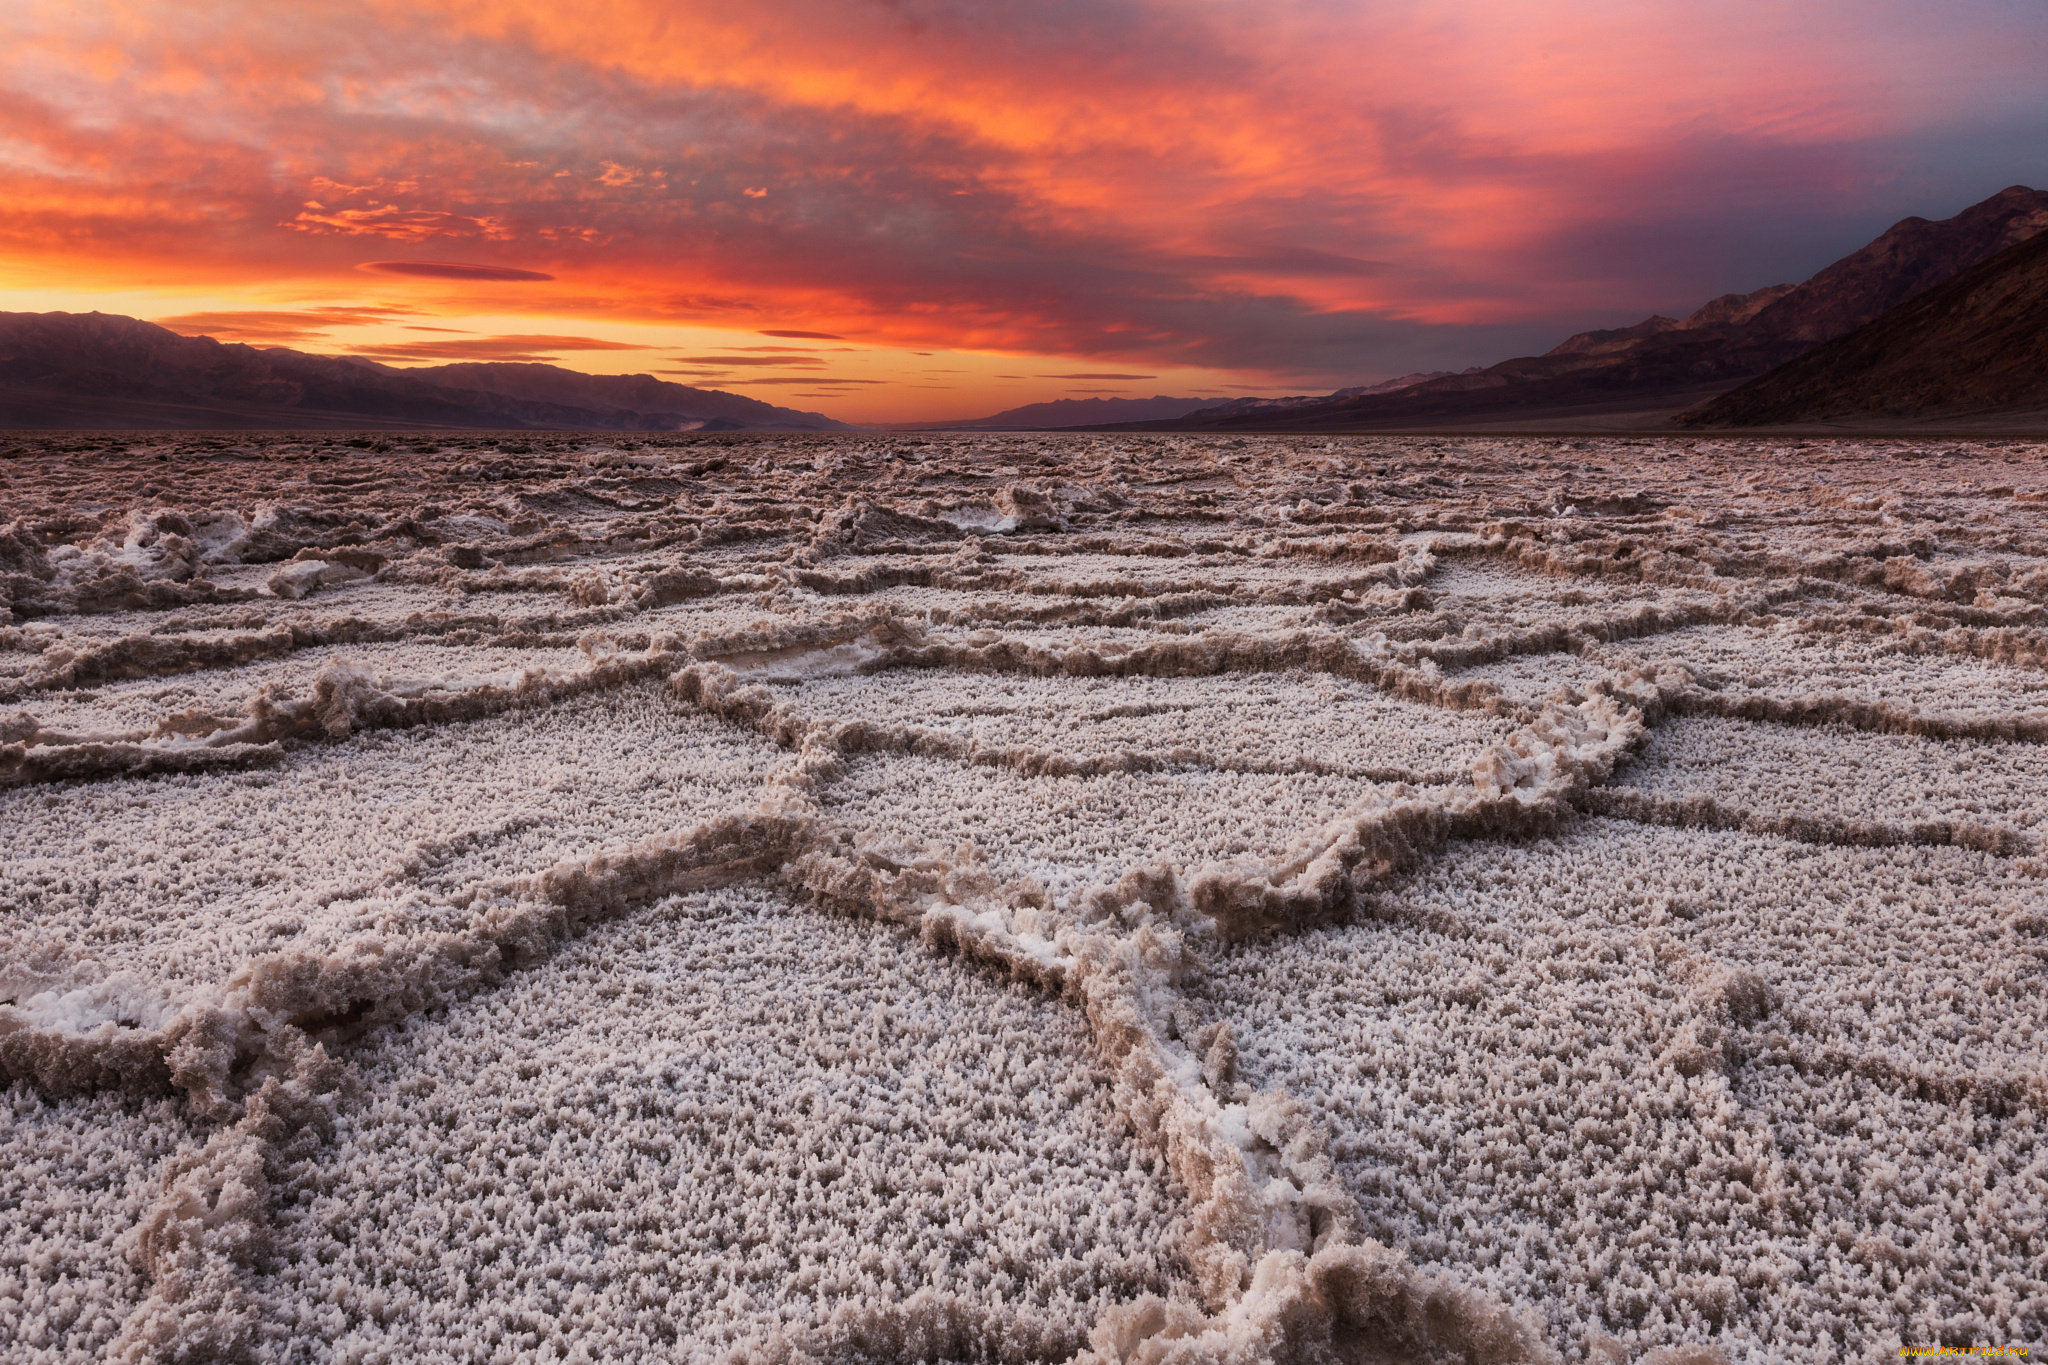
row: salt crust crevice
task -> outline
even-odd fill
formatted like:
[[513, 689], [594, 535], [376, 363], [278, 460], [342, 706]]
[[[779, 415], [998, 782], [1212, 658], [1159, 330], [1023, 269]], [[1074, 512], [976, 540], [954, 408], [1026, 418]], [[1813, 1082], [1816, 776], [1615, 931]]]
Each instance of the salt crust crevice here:
[[[1229, 936], [1310, 923], [1339, 911], [1367, 884], [1457, 831], [1554, 821], [1572, 790], [1605, 776], [1641, 727], [1599, 696], [1521, 732], [1480, 760], [1471, 797], [1443, 809], [1418, 801], [1378, 802], [1316, 834], [1276, 866], [1137, 873], [1089, 898], [1085, 919], [1137, 921], [1129, 934], [1069, 928], [1044, 904], [1006, 903], [988, 874], [943, 864], [892, 869], [885, 858], [846, 856], [842, 836], [820, 834], [805, 797], [840, 761], [836, 734], [779, 730], [800, 752], [784, 784], [787, 795], [750, 820], [712, 822], [687, 836], [556, 868], [489, 907], [462, 933], [419, 936], [407, 945], [368, 941], [352, 954], [261, 958], [155, 1030], [156, 1058], [134, 1057], [139, 1040], [112, 1022], [67, 1037], [12, 1006], [0, 1053], [10, 1071], [54, 1088], [106, 1082], [125, 1061], [128, 1083], [178, 1085], [202, 1110], [235, 1122], [214, 1157], [167, 1190], [158, 1213], [169, 1251], [144, 1251], [157, 1291], [131, 1332], [132, 1341], [200, 1341], [209, 1350], [242, 1349], [254, 1330], [244, 1278], [265, 1245], [259, 1226], [266, 1148], [250, 1131], [295, 1141], [331, 1119], [326, 1054], [305, 1032], [354, 1031], [415, 1013], [483, 983], [574, 927], [707, 881], [759, 875], [774, 868], [811, 895], [914, 924], [931, 939], [1078, 998], [1118, 1082], [1118, 1102], [1196, 1196], [1189, 1255], [1211, 1304], [1236, 1314], [1175, 1348], [1184, 1358], [1230, 1358], [1248, 1345], [1247, 1332], [1293, 1339], [1340, 1321], [1303, 1253], [1348, 1247], [1346, 1211], [1315, 1140], [1283, 1097], [1250, 1097], [1245, 1107], [1219, 1107], [1194, 1061], [1157, 1034], [1183, 972], [1184, 930]], [[677, 690], [715, 713], [760, 724], [776, 711], [764, 688], [739, 686], [730, 668], [696, 665], [677, 674]], [[1540, 1350], [1515, 1321], [1451, 1291], [1417, 1284], [1409, 1293], [1462, 1304], [1485, 1338], [1517, 1358]], [[1268, 1313], [1242, 1307], [1248, 1291], [1272, 1302]], [[1275, 1325], [1306, 1312], [1309, 1328]], [[259, 1074], [263, 1088], [238, 1095]]]
[[[525, 714], [670, 678], [678, 695], [796, 750], [782, 774], [723, 818], [524, 877], [439, 878], [429, 896], [336, 927], [317, 952], [272, 954], [181, 998], [133, 977], [73, 983], [59, 958], [12, 957], [0, 1055], [55, 1088], [179, 1089], [224, 1126], [170, 1175], [133, 1248], [155, 1294], [128, 1322], [122, 1348], [138, 1356], [259, 1349], [250, 1277], [266, 1261], [269, 1191], [300, 1178], [350, 1089], [325, 1049], [483, 990], [592, 925], [693, 886], [772, 880], [828, 906], [889, 918], [1082, 1005], [1124, 1111], [1192, 1193], [1190, 1253], [1205, 1303], [1170, 1297], [1103, 1312], [1091, 1344], [1106, 1359], [1542, 1357], [1541, 1332], [1497, 1306], [1469, 1268], [1425, 1273], [1373, 1243], [1309, 1106], [1238, 1079], [1245, 1018], [1210, 1026], [1185, 1008], [1209, 958], [1354, 919], [1464, 933], [1455, 911], [1392, 903], [1386, 891], [1471, 837], [1498, 848], [1571, 826], [1574, 808], [1635, 799], [1650, 819], [1734, 820], [1681, 786], [1636, 794], [1603, 786], [1652, 726], [1692, 714], [1931, 736], [2037, 741], [2035, 720], [1990, 700], [1957, 710], [1805, 685], [1777, 641], [1863, 638], [1859, 659], [1947, 656], [2038, 668], [2044, 548], [1990, 515], [1900, 530], [1909, 502], [1824, 493], [1808, 501], [1861, 530], [1847, 540], [1804, 522], [1789, 547], [1745, 533], [1739, 515], [1677, 497], [1593, 487], [1584, 464], [1521, 452], [1495, 468], [1488, 443], [1272, 445], [1286, 476], [1246, 468], [1245, 441], [1064, 446], [1101, 467], [1069, 484], [948, 471], [986, 494], [841, 502], [839, 513], [688, 489], [729, 462], [531, 461], [546, 484], [461, 513], [405, 501], [405, 478], [309, 478], [317, 502], [240, 514], [49, 515], [17, 520], [0, 540], [0, 574], [20, 628], [0, 628], [0, 684], [17, 700], [102, 679], [244, 665], [201, 625], [243, 611], [269, 657], [286, 657], [273, 613], [313, 602], [388, 603], [358, 637], [556, 648], [594, 627], [588, 668], [503, 683], [334, 673], [194, 735], [68, 736], [27, 712], [1, 740], [28, 783], [169, 764], [240, 728], [258, 764], [399, 727]], [[867, 752], [1049, 775], [1134, 773], [1162, 756], [1137, 746], [1076, 760], [1061, 744], [993, 747], [936, 726], [837, 721], [778, 699], [783, 683], [904, 668], [1053, 679], [1318, 672], [1523, 726], [1481, 758], [1468, 793], [1377, 791], [1285, 850], [1202, 865], [1135, 867], [1112, 884], [1061, 897], [995, 874], [983, 857], [880, 844], [834, 817], [830, 798]], [[1764, 978], [1687, 955], [1682, 944], [1657, 958], [1673, 981], [1696, 981], [1699, 1018], [1658, 1055], [1681, 1076], [1793, 1074], [2000, 1112], [2034, 1103], [2027, 1078], [1967, 1065], [1942, 1038], [1886, 1027], [1800, 1050], [1736, 1035], [1788, 1006]], [[928, 1292], [760, 1344], [769, 1356], [1049, 1351], [1058, 1331], [1022, 1309]], [[1499, 609], [1461, 602], [1437, 568], [1444, 554], [1506, 563], [1564, 586]], [[1525, 494], [1526, 513], [1477, 515], [1450, 479], [1401, 477], [1400, 461], [1446, 460]], [[1782, 683], [1734, 690], [1689, 641], [1756, 638]], [[1590, 663], [1572, 691], [1503, 691], [1471, 672], [1550, 657]], [[1882, 843], [1892, 833], [1974, 843], [1975, 825], [1929, 821], [1797, 826], [1808, 839]], [[525, 594], [533, 611], [455, 626], [458, 611], [395, 613], [424, 589], [475, 602]], [[925, 598], [835, 619], [823, 605], [923, 566]], [[1243, 608], [1314, 611], [1323, 626], [1217, 630], [1199, 623]], [[2000, 923], [2022, 945], [2041, 933], [2024, 899], [2038, 870], [2007, 861], [2022, 900]], [[1594, 1359], [1623, 1347], [1576, 1330], [1539, 1288], [1556, 1339]], [[878, 482], [907, 490], [936, 471], [899, 449]], [[191, 652], [133, 645], [175, 608]], [[877, 464], [872, 452], [813, 464], [814, 490]], [[1737, 497], [1804, 494], [1780, 464], [1746, 482]], [[980, 616], [974, 593], [1046, 607]], [[1189, 485], [1238, 466], [1215, 492], [1189, 505]], [[1964, 691], [2011, 672], [1955, 674]], [[682, 636], [661, 622], [720, 623]]]
[[[995, 974], [933, 956], [913, 935], [819, 916], [759, 887], [667, 897], [580, 937], [530, 972], [433, 1016], [416, 1016], [356, 1051], [364, 1095], [344, 1112], [327, 1162], [306, 1174], [276, 1214], [272, 1328], [287, 1359], [312, 1353], [289, 1343], [312, 1337], [364, 1354], [586, 1354], [594, 1358], [716, 1359], [783, 1326], [823, 1325], [836, 1302], [896, 1303], [918, 1292], [977, 1307], [1010, 1357], [1064, 1358], [1084, 1344], [1087, 1324], [1106, 1303], [1175, 1289], [1184, 1200], [1119, 1120], [1077, 1011]], [[442, 1258], [444, 1240], [474, 1247], [470, 1256]]]

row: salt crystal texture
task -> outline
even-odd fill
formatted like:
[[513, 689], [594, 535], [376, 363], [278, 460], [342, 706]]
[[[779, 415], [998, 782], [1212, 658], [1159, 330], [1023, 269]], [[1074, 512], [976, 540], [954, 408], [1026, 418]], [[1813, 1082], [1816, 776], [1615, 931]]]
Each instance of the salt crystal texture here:
[[22, 439], [0, 477], [0, 1358], [37, 1362], [498, 1360], [1267, 1362], [1829, 1362], [2048, 1336], [2048, 1158], [2040, 1141], [2047, 1014], [2048, 450], [2024, 443], [1075, 436], [461, 436], [372, 452], [327, 438]]

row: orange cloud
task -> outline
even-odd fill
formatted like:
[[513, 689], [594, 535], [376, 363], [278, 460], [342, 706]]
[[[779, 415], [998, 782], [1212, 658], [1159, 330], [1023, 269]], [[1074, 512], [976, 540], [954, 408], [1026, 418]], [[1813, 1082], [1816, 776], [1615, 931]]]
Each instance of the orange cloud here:
[[825, 365], [824, 360], [806, 357], [740, 355], [715, 355], [711, 356], [674, 357], [679, 363], [695, 365], [728, 367], [737, 366], [769, 366], [782, 368]]
[[588, 337], [545, 335], [505, 335], [458, 341], [379, 344], [373, 343], [349, 346], [346, 353], [384, 360], [409, 361], [548, 361], [565, 352], [644, 350], [652, 347]]
[[[154, 319], [159, 325], [184, 335], [266, 345], [295, 346], [321, 340], [335, 327], [384, 323], [413, 314], [413, 310], [385, 308], [323, 307], [306, 310], [244, 310], [189, 313]], [[430, 328], [412, 328], [416, 330], [445, 330]]]
[[359, 270], [425, 278], [466, 281], [551, 281], [556, 277], [546, 273], [510, 267], [442, 262], [406, 261], [376, 261], [359, 264]]

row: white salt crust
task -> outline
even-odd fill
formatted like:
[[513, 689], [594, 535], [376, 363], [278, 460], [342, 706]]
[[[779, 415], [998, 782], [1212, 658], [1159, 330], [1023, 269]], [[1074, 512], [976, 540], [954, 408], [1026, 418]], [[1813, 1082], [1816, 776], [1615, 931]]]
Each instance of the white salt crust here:
[[541, 870], [564, 858], [694, 824], [725, 810], [750, 806], [782, 755], [761, 737], [685, 708], [653, 685], [637, 685], [524, 712], [444, 726], [366, 731], [336, 745], [301, 750], [277, 768], [238, 773], [123, 778], [56, 791], [33, 786], [0, 791], [0, 820], [10, 832], [0, 864], [8, 909], [4, 931], [16, 950], [57, 947], [82, 983], [116, 971], [191, 983], [225, 978], [239, 960], [360, 929], [407, 932], [449, 928], [470, 915], [448, 897], [471, 883]]
[[[0, 513], [0, 1079], [15, 1084], [0, 1229], [0, 1318], [8, 1360], [681, 1358], [1194, 1362], [1848, 1360], [1911, 1346], [2040, 1340], [2048, 1307], [2039, 1060], [2047, 944], [2035, 755], [2048, 736], [2048, 542], [2040, 447], [1983, 443], [860, 435], [830, 438], [447, 436], [382, 453], [322, 440], [23, 441]], [[807, 1127], [826, 1094], [854, 1117]]]
[[1130, 1141], [1075, 1011], [883, 927], [817, 917], [761, 892], [734, 890], [668, 900], [581, 941], [500, 991], [394, 1028], [358, 1055], [366, 1097], [344, 1117], [328, 1157], [279, 1200], [277, 1269], [258, 1286], [275, 1307], [267, 1358], [283, 1361], [536, 1358], [713, 1361], [779, 1327], [822, 1323], [839, 1304], [893, 1304], [923, 1289], [1031, 1306], [1064, 1321], [1074, 1348], [1104, 1305], [1173, 1286], [1185, 1193]]
[[2039, 725], [2048, 721], [2048, 671], [1939, 652], [1907, 652], [1883, 636], [1806, 630], [1787, 622], [1773, 627], [1699, 627], [1614, 646], [1603, 652], [1600, 661], [1613, 668], [1683, 665], [1699, 670], [1714, 689], [1730, 697], [1757, 696], [1776, 699], [1835, 698], [1896, 707], [1908, 714], [1955, 718], [1982, 723], [2011, 719]]
[[1381, 785], [1335, 775], [1214, 772], [1110, 772], [1084, 776], [1032, 776], [997, 767], [898, 754], [857, 758], [829, 794], [825, 810], [880, 848], [912, 854], [949, 854], [966, 846], [1001, 879], [1033, 879], [1058, 904], [1069, 904], [1088, 887], [1115, 882], [1128, 872], [1164, 862], [1191, 872], [1210, 862], [1237, 859], [1274, 860], [1303, 837], [1382, 791]]
[[104, 1361], [125, 1320], [147, 1295], [147, 1278], [133, 1262], [126, 1246], [157, 1192], [159, 1175], [169, 1157], [195, 1145], [177, 1100], [139, 1100], [116, 1093], [50, 1100], [17, 1083], [0, 1092], [0, 1293], [0, 1358], [27, 1365]]
[[1432, 611], [1453, 616], [1470, 627], [1497, 633], [1541, 627], [1569, 629], [1608, 620], [1637, 607], [1654, 607], [1670, 613], [1710, 611], [1719, 605], [1719, 595], [1691, 588], [1669, 586], [1628, 579], [1603, 579], [1588, 575], [1547, 575], [1480, 558], [1449, 559], [1426, 584]]
[[[1932, 838], [1954, 826], [2013, 833], [2032, 846], [2048, 816], [2048, 766], [2038, 744], [1867, 733], [1838, 725], [1819, 729], [1716, 717], [1678, 717], [1656, 728], [1641, 757], [1627, 765], [1616, 786], [1674, 802], [1704, 795], [1729, 816], [1788, 828], [1798, 821], [1819, 819], [1846, 829], [1895, 831]], [[1832, 761], [1820, 767], [1812, 760], [1818, 746], [1824, 746]]]
[[1546, 652], [1538, 654], [1516, 655], [1495, 662], [1446, 671], [1446, 676], [1456, 682], [1480, 683], [1509, 702], [1525, 705], [1536, 703], [1564, 688], [1583, 688], [1594, 685], [1612, 676], [1612, 670], [1598, 662], [1569, 653]]
[[1172, 766], [1272, 772], [1299, 770], [1342, 776], [1413, 774], [1418, 781], [1450, 782], [1465, 777], [1484, 746], [1501, 741], [1514, 727], [1511, 721], [1478, 713], [1450, 711], [1401, 700], [1375, 688], [1325, 674], [1291, 673], [1174, 678], [1041, 678], [1007, 675], [974, 680], [971, 689], [958, 673], [896, 670], [863, 676], [807, 682], [793, 689], [788, 703], [803, 714], [846, 721], [911, 724], [952, 735], [994, 755], [1013, 749], [1036, 751], [1078, 762], [1106, 763], [1120, 754]]
[[1929, 1339], [2035, 1341], [2048, 1323], [2048, 1159], [2039, 1058], [2048, 1033], [2048, 1002], [2030, 946], [2047, 905], [2036, 883], [1983, 854], [1951, 849], [1825, 849], [1774, 839], [1593, 821], [1549, 845], [1466, 844], [1389, 886], [1361, 924], [1241, 949], [1212, 964], [1203, 1007], [1233, 1025], [1245, 1079], [1301, 1097], [1333, 1131], [1332, 1151], [1372, 1233], [1424, 1263], [1454, 1267], [1512, 1301], [1539, 1303], [1568, 1352], [1610, 1335], [1631, 1351], [1671, 1340], [1716, 1341], [1736, 1360], [1850, 1361]]
[[417, 679], [459, 678], [467, 682], [491, 681], [509, 687], [528, 669], [570, 673], [585, 665], [585, 656], [573, 647], [517, 649], [428, 640], [327, 645], [294, 650], [287, 656], [236, 667], [101, 684], [88, 690], [64, 691], [33, 698], [26, 708], [49, 729], [89, 733], [150, 731], [162, 718], [193, 709], [222, 715], [239, 714], [265, 686], [289, 688], [330, 663], [358, 666], [376, 678]]

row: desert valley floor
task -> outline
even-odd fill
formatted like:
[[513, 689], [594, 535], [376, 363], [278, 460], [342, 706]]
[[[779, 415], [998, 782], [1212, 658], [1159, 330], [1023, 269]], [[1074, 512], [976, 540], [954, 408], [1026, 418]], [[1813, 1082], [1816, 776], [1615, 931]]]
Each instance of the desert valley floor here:
[[854, 1360], [1818, 1362], [2048, 1338], [2048, 762], [2048, 447], [2023, 441], [531, 435], [512, 437], [0, 436], [0, 1357], [8, 1361]]

